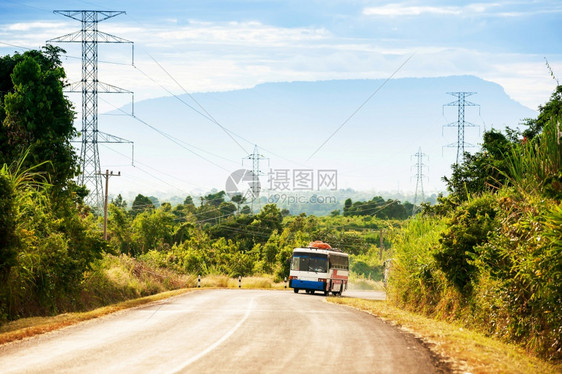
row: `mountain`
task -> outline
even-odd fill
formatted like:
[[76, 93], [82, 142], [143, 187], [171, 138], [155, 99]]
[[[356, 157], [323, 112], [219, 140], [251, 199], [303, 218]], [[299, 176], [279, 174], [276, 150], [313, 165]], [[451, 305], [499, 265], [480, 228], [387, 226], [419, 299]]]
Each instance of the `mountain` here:
[[[134, 141], [137, 168], [126, 166], [129, 151], [122, 144], [100, 147], [103, 164], [120, 166], [124, 178], [114, 178], [112, 191], [171, 194], [204, 193], [212, 188], [223, 189], [229, 174], [242, 167], [252, 169], [252, 163], [248, 156], [257, 144], [260, 153], [265, 159], [260, 162], [261, 171], [311, 169], [316, 177], [318, 170], [337, 170], [337, 188], [376, 191], [413, 191], [415, 187], [414, 155], [420, 147], [427, 156], [424, 160], [424, 185], [426, 192], [443, 190], [442, 176], [450, 174], [450, 166], [456, 160], [456, 149], [443, 147], [457, 142], [457, 128], [443, 126], [457, 120], [458, 106], [443, 106], [458, 99], [446, 92], [477, 92], [466, 99], [479, 106], [465, 106], [465, 121], [478, 127], [465, 127], [465, 142], [478, 145], [484, 129], [517, 127], [522, 119], [537, 116], [536, 112], [511, 99], [500, 85], [472, 76], [452, 76], [433, 78], [409, 78], [393, 79], [384, 84], [384, 80], [336, 80], [328, 81], [265, 83], [249, 89], [163, 97], [135, 103], [135, 117], [149, 124], [165, 135], [130, 117], [116, 116], [101, 116], [100, 130]], [[220, 125], [203, 117], [185, 103], [202, 113], [208, 112]], [[260, 180], [265, 191], [269, 186], [267, 176]], [[466, 149], [474, 152], [478, 147]]]

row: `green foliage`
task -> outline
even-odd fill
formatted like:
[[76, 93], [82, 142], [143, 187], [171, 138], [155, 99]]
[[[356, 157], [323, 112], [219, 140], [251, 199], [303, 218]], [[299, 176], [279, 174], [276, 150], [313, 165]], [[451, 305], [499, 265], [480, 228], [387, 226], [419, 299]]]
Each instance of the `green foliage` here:
[[11, 268], [15, 263], [17, 253], [18, 239], [15, 233], [16, 224], [15, 215], [16, 210], [15, 201], [15, 194], [14, 187], [7, 175], [6, 171], [3, 168], [0, 172], [0, 283], [5, 283], [9, 274]]
[[434, 313], [447, 287], [444, 275], [436, 264], [435, 255], [439, 247], [439, 241], [446, 228], [446, 219], [439, 217], [418, 216], [407, 222], [405, 226], [393, 233], [393, 255], [390, 265], [390, 276], [387, 288], [387, 295], [390, 300], [401, 307], [411, 310], [427, 311], [429, 313]]
[[99, 258], [104, 247], [99, 231], [93, 228], [94, 222], [90, 216], [83, 217], [79, 215], [72, 200], [59, 200], [55, 206], [50, 193], [51, 186], [44, 181], [43, 173], [35, 172], [41, 165], [28, 169], [22, 169], [24, 159], [11, 167], [4, 166], [0, 172], [2, 182], [12, 193], [13, 204], [12, 209], [14, 225], [9, 226], [8, 237], [12, 238], [10, 249], [16, 253], [5, 269], [6, 280], [0, 286], [0, 315], [10, 318], [38, 313], [54, 313], [60, 308], [73, 303], [74, 298], [78, 295], [83, 274], [95, 259]]
[[114, 199], [112, 199], [111, 204], [119, 208], [126, 209], [127, 205], [127, 203], [119, 193], [118, 196]]
[[562, 117], [557, 117], [549, 121], [544, 125], [542, 133], [531, 140], [524, 142], [513, 150], [508, 156], [506, 162], [507, 162], [508, 170], [505, 174], [511, 183], [521, 191], [532, 191], [533, 193], [542, 194], [560, 200], [562, 197], [562, 146], [561, 141], [562, 137], [560, 125]]
[[557, 86], [550, 99], [546, 104], [539, 107], [539, 115], [537, 119], [526, 119], [523, 124], [529, 126], [523, 133], [523, 135], [527, 140], [531, 140], [541, 133], [546, 124], [556, 118], [560, 118], [562, 114], [562, 85]]
[[155, 208], [155, 206], [150, 198], [145, 196], [141, 194], [138, 194], [135, 198], [133, 202], [132, 207], [131, 209], [133, 214], [137, 214], [141, 212], [147, 211]]
[[376, 255], [372, 255], [362, 254], [364, 255], [353, 256], [352, 261], [350, 265], [350, 270], [355, 274], [361, 277], [372, 280], [377, 281], [383, 281], [384, 273], [384, 265], [375, 259], [378, 257]]
[[0, 69], [1, 85], [7, 89], [1, 93], [2, 105], [0, 131], [0, 163], [10, 164], [21, 158], [25, 151], [29, 150], [29, 156], [25, 158], [24, 166], [41, 165], [40, 169], [46, 173], [53, 184], [53, 189], [63, 191], [78, 173], [77, 158], [69, 141], [77, 134], [73, 124], [74, 114], [71, 103], [63, 94], [62, 88], [66, 77], [57, 54], [63, 50], [52, 47], [46, 47], [44, 52], [30, 51], [22, 55], [4, 56]]
[[377, 196], [370, 201], [364, 202], [359, 201], [352, 203], [351, 199], [347, 199], [344, 204], [343, 212], [344, 216], [374, 216], [381, 219], [407, 219], [411, 214], [413, 206], [412, 204], [407, 202], [403, 204], [399, 201], [390, 199], [386, 201], [381, 197]]
[[173, 244], [174, 224], [175, 216], [171, 213], [171, 208], [169, 204], [163, 204], [160, 208], [150, 211], [145, 211], [137, 215], [132, 223], [133, 229], [133, 235], [132, 239], [141, 254], [153, 249], [160, 250], [165, 250]]
[[494, 231], [498, 224], [496, 220], [496, 201], [492, 195], [484, 195], [469, 201], [459, 206], [448, 221], [448, 229], [442, 233], [440, 240], [440, 249], [434, 255], [438, 268], [445, 273], [448, 280], [462, 293], [469, 293], [471, 289], [471, 283], [475, 278], [476, 268], [471, 261], [475, 256], [476, 246], [486, 242], [489, 233]]
[[493, 321], [490, 332], [510, 340], [524, 343], [529, 349], [551, 357], [559, 355], [562, 348], [562, 291], [560, 287], [562, 279], [562, 205], [558, 204], [553, 206], [552, 202], [535, 195], [521, 195], [514, 191], [508, 191], [500, 198], [501, 214], [501, 226], [488, 242], [478, 248], [475, 264], [479, 269], [480, 277], [495, 285], [494, 306], [486, 317]]
[[[519, 141], [512, 135], [490, 134], [485, 152], [469, 158], [457, 171], [463, 170], [449, 181], [452, 194], [434, 207], [425, 207], [424, 213], [410, 222], [394, 237], [394, 250], [389, 287], [389, 298], [398, 305], [434, 316], [454, 319], [468, 326], [519, 344], [535, 354], [556, 361], [562, 360], [562, 223], [562, 156], [560, 118], [552, 116], [546, 121], [543, 116], [544, 121], [531, 138]], [[482, 170], [490, 170], [494, 176], [493, 180], [487, 180]], [[558, 105], [547, 105], [550, 115], [555, 115]], [[552, 100], [560, 102], [558, 89]], [[492, 181], [499, 182], [492, 187]]]
[[137, 251], [137, 247], [134, 245], [131, 231], [132, 221], [130, 217], [122, 207], [114, 204], [109, 204], [108, 209], [108, 238], [110, 247], [116, 249], [116, 252], [127, 254], [134, 256], [139, 255], [141, 251]]
[[470, 195], [480, 194], [489, 191], [494, 192], [505, 183], [507, 167], [505, 157], [517, 143], [513, 138], [493, 129], [484, 133], [484, 138], [481, 151], [474, 154], [465, 153], [465, 159], [460, 165], [456, 164], [452, 165], [452, 176], [443, 178], [451, 195], [455, 196], [459, 201], [466, 201]]

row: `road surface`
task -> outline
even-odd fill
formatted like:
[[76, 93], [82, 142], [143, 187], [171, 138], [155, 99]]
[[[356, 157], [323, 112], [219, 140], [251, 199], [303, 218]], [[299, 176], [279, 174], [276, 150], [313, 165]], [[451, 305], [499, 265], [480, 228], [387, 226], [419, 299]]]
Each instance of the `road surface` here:
[[441, 372], [433, 366], [430, 353], [414, 338], [370, 315], [350, 308], [325, 302], [325, 297], [294, 292], [231, 289], [227, 290], [206, 290], [186, 294], [142, 307], [120, 312], [29, 339], [0, 346], [0, 372], [5, 373], [424, 373]]

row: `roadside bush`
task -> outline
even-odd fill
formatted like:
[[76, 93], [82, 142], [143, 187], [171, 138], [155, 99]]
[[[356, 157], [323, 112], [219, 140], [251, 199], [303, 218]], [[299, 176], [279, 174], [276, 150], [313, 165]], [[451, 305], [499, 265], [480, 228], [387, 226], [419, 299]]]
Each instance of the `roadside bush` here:
[[416, 216], [401, 229], [393, 234], [393, 253], [387, 290], [387, 297], [395, 304], [406, 309], [414, 311], [425, 311], [431, 315], [441, 300], [441, 293], [448, 288], [443, 274], [438, 268], [434, 255], [438, 249], [440, 236], [447, 226], [444, 219], [440, 218], [421, 216]]
[[508, 340], [518, 342], [530, 350], [549, 357], [561, 357], [562, 347], [562, 267], [562, 206], [535, 195], [522, 196], [515, 192], [507, 194], [500, 199], [501, 213], [501, 226], [488, 242], [478, 248], [475, 263], [479, 270], [481, 279], [493, 282], [495, 287], [490, 289], [489, 284], [483, 283], [479, 285], [481, 294], [485, 292], [492, 293], [494, 309], [483, 316], [483, 320], [491, 319], [493, 323], [488, 326], [490, 332]]
[[469, 294], [472, 289], [472, 282], [476, 280], [476, 268], [472, 261], [475, 257], [475, 248], [479, 245], [486, 242], [489, 234], [494, 231], [497, 226], [496, 215], [496, 199], [490, 194], [486, 194], [470, 200], [457, 207], [448, 221], [446, 230], [441, 234], [439, 250], [434, 255], [438, 267], [446, 276], [449, 281], [462, 293]]

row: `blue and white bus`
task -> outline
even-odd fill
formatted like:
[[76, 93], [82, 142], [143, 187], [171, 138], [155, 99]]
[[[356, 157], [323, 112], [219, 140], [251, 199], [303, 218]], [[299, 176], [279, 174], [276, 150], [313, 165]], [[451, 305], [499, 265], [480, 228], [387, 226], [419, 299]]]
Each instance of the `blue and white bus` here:
[[315, 246], [308, 246], [310, 247], [295, 248], [291, 259], [291, 264], [289, 280], [289, 285], [297, 294], [301, 289], [312, 295], [316, 290], [322, 292], [327, 296], [331, 291], [333, 295], [341, 295], [343, 291], [347, 289], [349, 273], [349, 255], [337, 249], [333, 248], [319, 248]]

